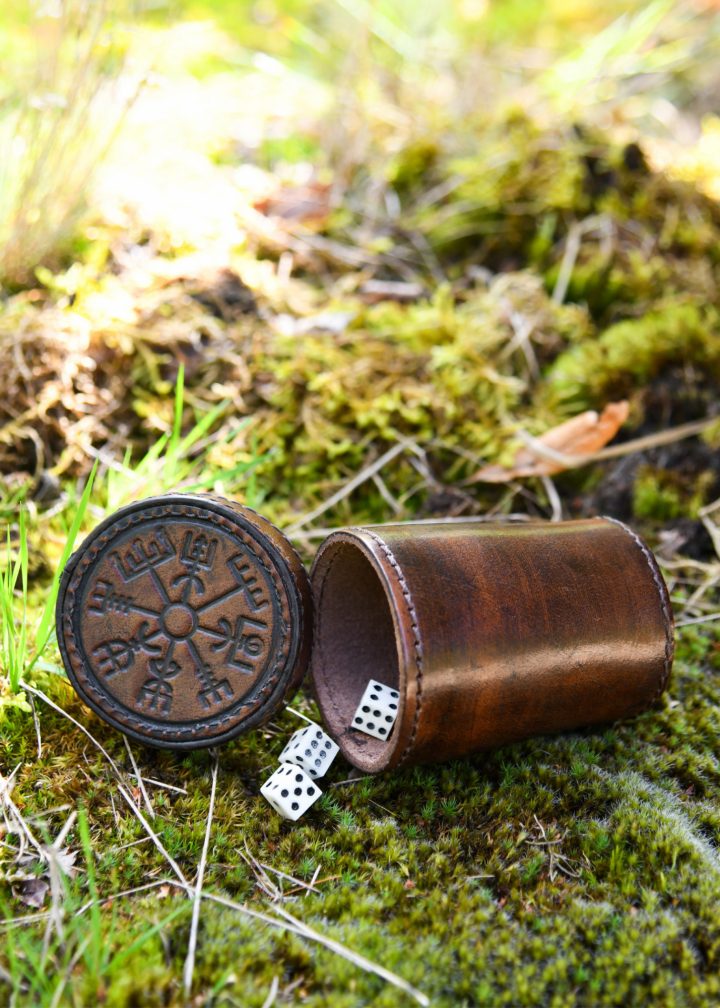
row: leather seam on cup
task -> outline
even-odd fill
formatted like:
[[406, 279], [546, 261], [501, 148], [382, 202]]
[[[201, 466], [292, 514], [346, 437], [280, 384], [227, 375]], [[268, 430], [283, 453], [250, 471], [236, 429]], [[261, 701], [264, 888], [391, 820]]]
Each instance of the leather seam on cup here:
[[366, 527], [363, 532], [378, 545], [395, 571], [406, 604], [413, 636], [413, 643], [415, 659], [415, 664], [417, 669], [415, 707], [410, 737], [395, 767], [400, 767], [409, 755], [413, 747], [417, 733], [422, 703], [423, 655], [421, 643], [418, 632], [418, 619], [414, 604], [407, 583], [399, 565], [391, 550], [381, 538]]
[[652, 553], [640, 537], [629, 527], [617, 519], [604, 515], [605, 520], [619, 527], [633, 540], [640, 550], [647, 564], [657, 589], [664, 618], [665, 638], [665, 656], [663, 673], [658, 688], [652, 698], [651, 703], [655, 702], [661, 695], [667, 684], [670, 674], [674, 652], [674, 639], [672, 630], [674, 623], [672, 611], [669, 605], [666, 588], [658, 569], [657, 563]]
[[[327, 665], [322, 644], [323, 637], [320, 631], [323, 608], [323, 600], [326, 587], [332, 569], [341, 552], [337, 547], [327, 564], [321, 579], [315, 616], [316, 632], [314, 638], [313, 647], [318, 657], [324, 685], [328, 683]], [[334, 694], [331, 690], [327, 690], [327, 695], [331, 706], [338, 720], [342, 720], [342, 714], [334, 698]]]

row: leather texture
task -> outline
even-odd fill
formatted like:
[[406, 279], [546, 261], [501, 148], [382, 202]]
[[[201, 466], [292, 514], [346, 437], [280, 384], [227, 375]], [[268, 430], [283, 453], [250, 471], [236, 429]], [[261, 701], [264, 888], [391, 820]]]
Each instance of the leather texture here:
[[[611, 518], [554, 523], [492, 524], [480, 520], [415, 522], [341, 530], [330, 535], [319, 550], [311, 576], [315, 607], [315, 639], [311, 664], [315, 691], [327, 728], [351, 763], [369, 773], [416, 763], [442, 761], [525, 738], [628, 717], [651, 705], [666, 687], [673, 657], [673, 618], [667, 590], [652, 552], [632, 530]], [[374, 678], [400, 691], [399, 717], [388, 741], [374, 739], [349, 727], [368, 679]]]
[[70, 559], [61, 578], [56, 615], [58, 643], [68, 675], [80, 697], [105, 720], [138, 741], [159, 747], [190, 749], [220, 744], [266, 721], [296, 691], [308, 666], [312, 636], [312, 602], [307, 572], [287, 538], [267, 520], [245, 506], [213, 495], [174, 493], [138, 501], [114, 513], [93, 531]]

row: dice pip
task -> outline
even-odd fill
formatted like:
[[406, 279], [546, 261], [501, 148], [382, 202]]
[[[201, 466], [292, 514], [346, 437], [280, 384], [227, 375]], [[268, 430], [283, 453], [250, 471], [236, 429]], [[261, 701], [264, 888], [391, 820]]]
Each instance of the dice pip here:
[[397, 690], [371, 679], [366, 688], [353, 718], [351, 726], [355, 729], [381, 740], [388, 738], [396, 720], [398, 709], [399, 694]]
[[310, 777], [315, 779], [324, 775], [340, 749], [316, 724], [309, 724], [306, 728], [298, 730], [294, 733], [281, 753], [279, 758], [280, 762], [293, 763], [303, 768]]
[[282, 763], [260, 789], [261, 793], [277, 812], [285, 818], [295, 821], [301, 817], [307, 810], [321, 795], [320, 789], [300, 767], [294, 764]]

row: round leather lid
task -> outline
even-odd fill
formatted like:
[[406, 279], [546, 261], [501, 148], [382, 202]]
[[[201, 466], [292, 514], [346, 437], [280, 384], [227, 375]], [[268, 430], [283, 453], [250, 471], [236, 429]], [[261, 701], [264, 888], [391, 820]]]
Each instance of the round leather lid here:
[[308, 665], [311, 634], [311, 601], [307, 573], [288, 539], [268, 521], [247, 507], [213, 496], [174, 493], [133, 503], [110, 516], [85, 539], [68, 563], [61, 580], [56, 612], [58, 643], [68, 675], [80, 697], [105, 720], [134, 739], [162, 748], [191, 749], [220, 744], [266, 720], [298, 686]]

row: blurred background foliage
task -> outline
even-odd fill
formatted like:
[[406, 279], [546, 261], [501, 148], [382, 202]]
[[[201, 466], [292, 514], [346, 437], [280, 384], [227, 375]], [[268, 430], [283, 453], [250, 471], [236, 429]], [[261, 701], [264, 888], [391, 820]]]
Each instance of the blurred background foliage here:
[[695, 361], [717, 374], [718, 226], [718, 96], [720, 17], [713, 2], [607, 4], [343, 2], [227, 3], [60, 0], [6, 8], [0, 22], [5, 73], [0, 110], [0, 271], [6, 294], [0, 326], [1, 466], [13, 491], [27, 471], [47, 481], [85, 472], [99, 450], [109, 459], [141, 458], [172, 422], [172, 393], [179, 362], [185, 365], [188, 424], [224, 402], [203, 453], [212, 474], [263, 455], [257, 474], [274, 517], [313, 505], [402, 436], [411, 438], [429, 460], [423, 484], [407, 497], [413, 467], [401, 457], [384, 477], [390, 497], [368, 481], [351, 503], [354, 517], [385, 517], [390, 498], [397, 514], [412, 514], [437, 490], [439, 510], [508, 509], [512, 500], [486, 488], [467, 496], [461, 485], [483, 463], [508, 454], [518, 424], [535, 434], [579, 411], [622, 396], [632, 399], [630, 431], [707, 416], [707, 394], [695, 384], [673, 405], [666, 390], [647, 391], [661, 370]]

